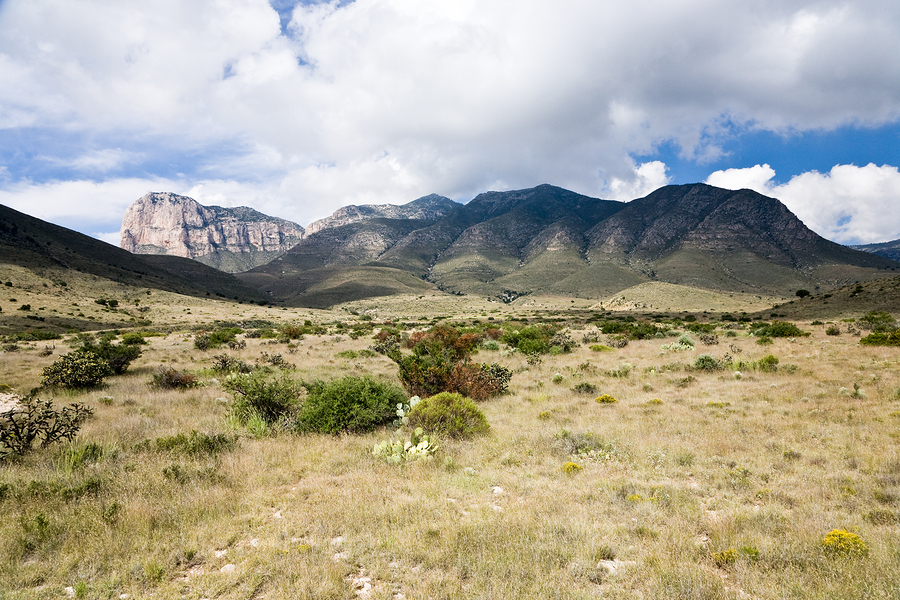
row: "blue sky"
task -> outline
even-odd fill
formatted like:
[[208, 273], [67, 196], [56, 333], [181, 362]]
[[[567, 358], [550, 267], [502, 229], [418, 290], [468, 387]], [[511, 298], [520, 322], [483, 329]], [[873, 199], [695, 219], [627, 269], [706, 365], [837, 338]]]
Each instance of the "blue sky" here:
[[106, 1], [98, 0], [0, 0], [0, 203], [115, 243], [126, 206], [150, 190], [187, 194], [205, 204], [244, 205], [306, 225], [346, 204], [401, 203], [434, 192], [465, 202], [478, 193], [550, 183], [597, 197], [630, 200], [668, 183], [704, 181], [725, 187], [749, 187], [781, 199], [813, 230], [840, 243], [868, 243], [900, 238], [900, 4], [886, 1], [799, 0], [727, 2], [642, 0], [630, 3], [481, 0], [367, 0], [301, 3], [285, 0]]

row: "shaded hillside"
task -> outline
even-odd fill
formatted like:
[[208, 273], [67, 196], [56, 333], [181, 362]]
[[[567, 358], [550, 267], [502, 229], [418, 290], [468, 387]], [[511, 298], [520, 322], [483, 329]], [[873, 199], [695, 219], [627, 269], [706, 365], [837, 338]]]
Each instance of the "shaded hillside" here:
[[900, 262], [900, 239], [887, 242], [863, 245], [851, 246], [855, 249], [876, 254], [892, 260]]
[[66, 269], [92, 274], [105, 279], [130, 285], [196, 296], [216, 295], [248, 301], [260, 301], [265, 298], [260, 292], [228, 274], [188, 259], [170, 256], [139, 256], [85, 235], [51, 224], [0, 205], [0, 260], [5, 263], [24, 267], [31, 270], [50, 269]]

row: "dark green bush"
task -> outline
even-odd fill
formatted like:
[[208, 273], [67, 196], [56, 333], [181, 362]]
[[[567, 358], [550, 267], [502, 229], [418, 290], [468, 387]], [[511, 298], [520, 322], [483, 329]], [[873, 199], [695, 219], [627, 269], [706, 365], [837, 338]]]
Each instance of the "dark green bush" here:
[[899, 329], [889, 333], [879, 332], [874, 332], [860, 339], [860, 344], [874, 346], [900, 346], [900, 329]]
[[593, 384], [586, 382], [582, 382], [573, 387], [575, 392], [585, 394], [595, 394], [598, 390], [597, 386]]
[[884, 311], [871, 311], [858, 320], [860, 328], [877, 332], [890, 332], [896, 329], [896, 320], [892, 315]]
[[703, 354], [696, 357], [693, 365], [695, 369], [703, 371], [714, 371], [719, 369], [720, 367], [719, 361], [710, 355], [706, 354]]
[[810, 334], [799, 329], [795, 324], [781, 321], [774, 321], [770, 324], [763, 323], [759, 326], [754, 325], [753, 334], [758, 337], [800, 337], [809, 336]]
[[779, 362], [779, 359], [773, 355], [768, 355], [756, 361], [757, 368], [761, 371], [766, 372], [773, 372], [777, 371], [777, 366]]
[[456, 439], [465, 439], [480, 435], [486, 434], [490, 428], [485, 417], [474, 402], [459, 394], [444, 392], [422, 400], [414, 406], [408, 416], [409, 420], [408, 426], [413, 429], [421, 427], [426, 433]]
[[235, 397], [231, 409], [232, 414], [242, 424], [246, 425], [254, 416], [258, 416], [270, 425], [292, 418], [299, 409], [302, 384], [291, 379], [285, 374], [276, 379], [269, 379], [266, 373], [259, 371], [250, 374], [229, 374], [223, 385]]
[[211, 332], [204, 332], [195, 334], [194, 345], [198, 350], [206, 350], [220, 347], [230, 342], [235, 341], [236, 335], [242, 333], [243, 329], [236, 327], [224, 327]]
[[136, 345], [120, 344], [114, 346], [108, 338], [103, 338], [97, 345], [87, 339], [78, 351], [87, 354], [91, 354], [106, 362], [112, 370], [115, 375], [120, 375], [126, 372], [131, 362], [140, 356], [142, 353], [141, 349]]
[[122, 335], [122, 344], [129, 345], [147, 345], [148, 343], [142, 334], [137, 332], [130, 332]]
[[60, 441], [74, 439], [84, 421], [93, 414], [92, 409], [79, 404], [71, 404], [58, 411], [53, 408], [51, 401], [39, 399], [31, 395], [21, 399], [16, 407], [0, 414], [0, 460], [26, 454], [37, 443], [43, 448]]
[[43, 369], [41, 386], [56, 386], [77, 389], [90, 388], [101, 384], [105, 378], [114, 374], [113, 370], [106, 361], [91, 353], [76, 351], [62, 356], [49, 366]]
[[382, 382], [367, 376], [347, 376], [341, 379], [332, 381], [315, 381], [303, 384], [309, 392], [297, 415], [297, 429], [304, 432], [336, 434], [345, 432], [362, 433], [392, 422], [395, 418], [397, 405], [407, 402], [408, 398], [403, 390], [394, 385]]

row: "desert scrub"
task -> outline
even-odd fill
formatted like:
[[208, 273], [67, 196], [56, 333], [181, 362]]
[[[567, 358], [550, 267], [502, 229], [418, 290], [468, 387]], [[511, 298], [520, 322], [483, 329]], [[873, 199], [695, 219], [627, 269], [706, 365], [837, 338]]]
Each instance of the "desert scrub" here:
[[49, 366], [43, 369], [41, 385], [50, 387], [55, 386], [77, 389], [81, 389], [95, 387], [101, 384], [105, 378], [114, 374], [113, 370], [107, 362], [93, 354], [76, 351], [62, 356]]
[[160, 366], [157, 372], [152, 378], [150, 385], [162, 389], [176, 389], [183, 390], [201, 385], [199, 381], [193, 374], [170, 367]]
[[250, 374], [231, 373], [225, 380], [224, 387], [234, 396], [230, 414], [242, 425], [246, 425], [253, 419], [260, 420], [269, 426], [293, 416], [299, 407], [302, 384], [284, 374], [279, 378], [269, 379], [266, 373], [256, 372]]
[[731, 548], [729, 549], [712, 553], [711, 558], [718, 568], [724, 568], [735, 563], [738, 557], [738, 553], [735, 549]]
[[585, 394], [595, 394], [598, 389], [596, 385], [586, 382], [582, 382], [574, 386], [573, 390], [578, 393]]
[[131, 362], [139, 357], [142, 353], [141, 349], [137, 345], [124, 343], [116, 345], [112, 344], [110, 338], [102, 338], [98, 345], [90, 341], [86, 341], [78, 351], [85, 354], [91, 354], [104, 361], [109, 365], [115, 375], [120, 375], [126, 372]]
[[569, 461], [561, 467], [562, 472], [568, 475], [574, 475], [580, 472], [584, 468], [575, 462]]
[[490, 427], [484, 415], [475, 403], [459, 394], [444, 392], [422, 400], [413, 407], [409, 414], [409, 426], [415, 428], [421, 428], [427, 433], [453, 439], [466, 439], [485, 434], [489, 431]]
[[400, 352], [398, 336], [387, 336], [372, 347], [375, 351], [388, 357], [398, 365], [400, 381], [410, 395], [425, 397], [444, 392], [459, 393], [476, 400], [482, 400], [496, 396], [505, 392], [512, 376], [511, 370], [496, 363], [482, 364], [472, 362], [470, 356], [480, 339], [477, 335], [470, 333], [460, 333], [457, 329], [442, 325], [437, 325], [427, 332], [415, 332], [405, 343], [413, 348], [411, 356]]
[[778, 321], [774, 321], [770, 324], [760, 324], [752, 330], [753, 335], [759, 337], [767, 337], [771, 338], [778, 337], [805, 337], [811, 335], [801, 330], [793, 323]]
[[30, 395], [20, 399], [15, 407], [0, 414], [0, 460], [23, 455], [31, 451], [36, 443], [43, 449], [64, 439], [70, 441], [75, 438], [83, 422], [93, 414], [93, 410], [77, 403], [64, 407], [60, 410], [54, 409], [51, 401], [39, 399]]
[[612, 396], [608, 394], [602, 394], [595, 399], [595, 402], [602, 404], [609, 404], [618, 402], [618, 400]]
[[714, 371], [721, 368], [719, 361], [710, 355], [706, 354], [703, 354], [696, 357], [693, 366], [694, 370], [705, 371]]
[[825, 536], [821, 541], [821, 546], [826, 555], [835, 557], [844, 556], [866, 556], [869, 551], [868, 545], [857, 534], [838, 529], [834, 529]]
[[[364, 433], [392, 422], [396, 414], [396, 405], [404, 403], [407, 399], [405, 392], [397, 386], [377, 380], [368, 376], [347, 376], [338, 380], [304, 382], [303, 386], [309, 391], [296, 417], [296, 424], [298, 431], [332, 434], [345, 433]], [[412, 412], [409, 421], [412, 423]]]

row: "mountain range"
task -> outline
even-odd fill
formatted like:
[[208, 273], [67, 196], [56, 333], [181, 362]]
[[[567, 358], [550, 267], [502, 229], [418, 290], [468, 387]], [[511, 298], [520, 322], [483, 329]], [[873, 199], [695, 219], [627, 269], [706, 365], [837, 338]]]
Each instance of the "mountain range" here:
[[399, 219], [377, 216], [317, 230], [271, 262], [236, 276], [273, 299], [290, 305], [327, 306], [339, 301], [403, 292], [416, 292], [434, 286], [451, 293], [483, 295], [508, 300], [532, 293], [600, 298], [646, 281], [660, 281], [702, 288], [746, 293], [792, 295], [799, 289], [826, 289], [883, 276], [900, 267], [896, 261], [829, 242], [809, 229], [779, 201], [748, 190], [727, 190], [703, 184], [666, 186], [641, 199], [625, 202], [596, 199], [550, 185], [516, 191], [483, 193], [464, 205], [457, 205], [441, 216]]

